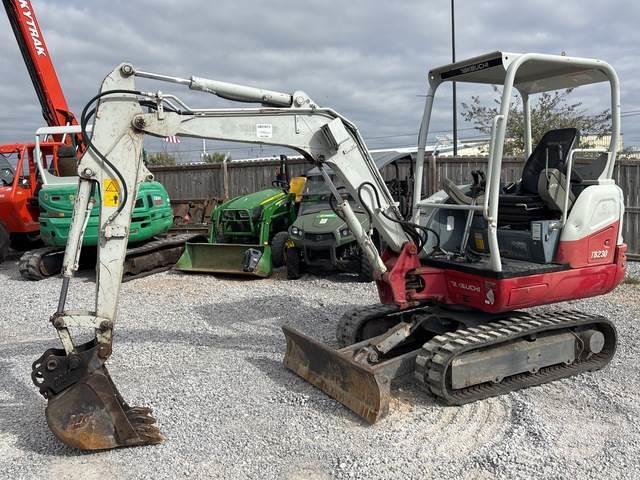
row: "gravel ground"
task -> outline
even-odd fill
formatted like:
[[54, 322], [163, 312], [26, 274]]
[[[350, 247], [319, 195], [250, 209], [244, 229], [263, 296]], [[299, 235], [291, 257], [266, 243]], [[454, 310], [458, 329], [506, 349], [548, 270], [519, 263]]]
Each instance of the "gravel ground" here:
[[[14, 260], [0, 265], [1, 304], [0, 321], [0, 478], [30, 478], [83, 479], [124, 478], [233, 478], [272, 479], [385, 478], [393, 479], [428, 478], [640, 478], [640, 374], [639, 285], [625, 284], [605, 297], [574, 302], [574, 307], [605, 314], [616, 321], [620, 336], [619, 352], [606, 370], [459, 407], [443, 407], [412, 383], [395, 390], [390, 415], [372, 427], [281, 366], [285, 343], [280, 325], [287, 323], [335, 347], [334, 330], [339, 316], [349, 307], [377, 302], [374, 286], [352, 282], [348, 277], [306, 277], [296, 282], [286, 281], [282, 272], [267, 280], [242, 280], [168, 272], [123, 284], [120, 317], [110, 371], [121, 392], [130, 403], [152, 406], [167, 440], [163, 445], [88, 454], [79, 453], [60, 444], [48, 430], [44, 417], [45, 403], [30, 381], [31, 363], [48, 347], [57, 346], [54, 331], [47, 321], [57, 302], [60, 279], [51, 279], [36, 283], [21, 281]], [[93, 285], [87, 275], [73, 282], [69, 307], [90, 307]], [[639, 265], [631, 264], [632, 275], [640, 275]]]

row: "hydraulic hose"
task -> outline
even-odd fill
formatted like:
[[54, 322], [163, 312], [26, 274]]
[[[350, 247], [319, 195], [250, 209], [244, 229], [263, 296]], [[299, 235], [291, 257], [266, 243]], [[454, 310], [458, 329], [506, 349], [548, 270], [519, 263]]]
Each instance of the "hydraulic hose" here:
[[81, 132], [88, 149], [92, 150], [116, 175], [120, 181], [123, 193], [121, 202], [116, 211], [108, 218], [107, 223], [110, 223], [123, 209], [128, 199], [129, 192], [125, 180], [121, 173], [109, 159], [104, 155], [98, 149], [93, 143], [86, 129], [89, 119], [95, 114], [97, 107], [90, 110], [93, 104], [101, 98], [109, 95], [124, 94], [143, 95], [140, 91], [121, 89], [107, 91], [101, 92], [96, 95], [87, 102], [82, 111], [80, 123], [81, 127]]

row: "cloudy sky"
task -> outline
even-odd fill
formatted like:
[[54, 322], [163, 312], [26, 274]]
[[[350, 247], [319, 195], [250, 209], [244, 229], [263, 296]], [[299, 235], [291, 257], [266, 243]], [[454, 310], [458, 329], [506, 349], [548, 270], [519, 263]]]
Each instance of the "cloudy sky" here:
[[[144, 70], [186, 77], [195, 75], [283, 91], [304, 90], [320, 105], [334, 108], [357, 123], [371, 148], [414, 145], [422, 108], [426, 72], [431, 68], [451, 61], [450, 0], [343, 1], [331, 0], [279, 0], [263, 1], [221, 0], [131, 0], [123, 1], [33, 0], [33, 5], [71, 108], [78, 115], [84, 103], [96, 92], [103, 77], [116, 65], [125, 60]], [[531, 51], [595, 57], [607, 60], [617, 69], [622, 83], [622, 112], [640, 110], [640, 69], [638, 63], [640, 3], [631, 1], [553, 0], [456, 0], [456, 46], [458, 60], [495, 50], [518, 52]], [[0, 142], [26, 141], [42, 122], [41, 111], [7, 19], [0, 18]], [[443, 132], [451, 130], [451, 96], [449, 85], [440, 90], [432, 130]], [[189, 93], [178, 87], [165, 84], [154, 87], [179, 94], [196, 106], [218, 106], [226, 103], [212, 96]], [[607, 107], [607, 90], [599, 86], [584, 88], [585, 106], [593, 112]], [[623, 118], [624, 144], [640, 146], [640, 116]], [[210, 148], [230, 151], [235, 159], [259, 153], [236, 145], [210, 144]], [[178, 146], [184, 157], [197, 157], [198, 144], [187, 141]], [[470, 124], [460, 121], [460, 138], [477, 136]], [[475, 90], [459, 88], [458, 99], [465, 102]], [[156, 142], [147, 148], [160, 149], [165, 147]], [[142, 84], [142, 88], [154, 88], [152, 84]]]

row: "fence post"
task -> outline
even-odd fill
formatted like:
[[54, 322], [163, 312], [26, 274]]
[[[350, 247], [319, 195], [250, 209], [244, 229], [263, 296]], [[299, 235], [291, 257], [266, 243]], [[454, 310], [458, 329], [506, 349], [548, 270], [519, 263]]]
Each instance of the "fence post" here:
[[223, 177], [223, 185], [224, 201], [227, 201], [229, 198], [229, 182], [227, 166], [227, 162], [228, 156], [225, 156], [222, 163]]
[[429, 169], [428, 192], [428, 196], [432, 195], [438, 191], [439, 180], [438, 177], [437, 158], [436, 154], [432, 153], [429, 158]]

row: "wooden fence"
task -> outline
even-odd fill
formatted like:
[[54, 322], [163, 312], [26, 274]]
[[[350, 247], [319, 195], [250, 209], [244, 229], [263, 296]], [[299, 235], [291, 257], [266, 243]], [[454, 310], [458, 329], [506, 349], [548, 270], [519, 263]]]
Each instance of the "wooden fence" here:
[[[172, 199], [183, 200], [224, 197], [223, 169], [221, 164], [152, 167], [151, 170], [159, 182], [163, 183]], [[623, 233], [631, 258], [640, 259], [640, 161], [623, 159], [617, 162], [614, 177], [625, 193], [625, 215], [623, 227]], [[427, 194], [439, 189], [444, 178], [449, 178], [458, 184], [471, 182], [470, 171], [476, 169], [487, 170], [487, 157], [440, 157], [436, 161], [426, 162], [423, 180], [423, 192]], [[227, 166], [229, 182], [229, 193], [231, 197], [253, 192], [270, 186], [279, 167], [279, 161], [275, 159], [267, 159], [263, 161], [249, 162], [230, 162]], [[520, 177], [523, 165], [522, 159], [504, 159], [502, 177], [504, 181], [517, 181]], [[292, 176], [301, 175], [312, 166], [303, 159], [290, 159], [289, 166]], [[409, 159], [398, 161], [399, 177], [404, 178], [408, 176], [410, 165]], [[387, 179], [396, 176], [395, 167], [387, 166], [382, 175]]]

